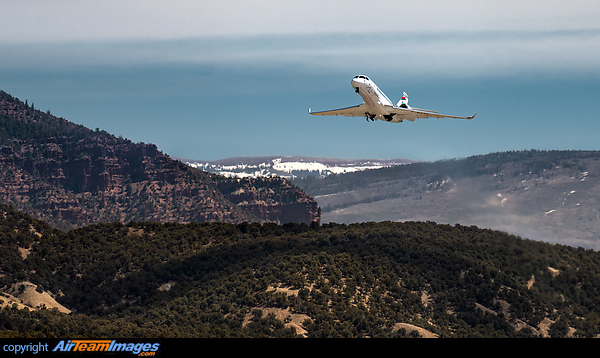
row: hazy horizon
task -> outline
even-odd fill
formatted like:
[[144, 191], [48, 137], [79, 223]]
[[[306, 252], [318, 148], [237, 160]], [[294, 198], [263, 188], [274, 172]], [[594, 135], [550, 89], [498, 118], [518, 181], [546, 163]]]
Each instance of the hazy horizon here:
[[[268, 1], [228, 1], [213, 3], [190, 1], [81, 2], [70, 0], [49, 3], [38, 0], [3, 3], [4, 11], [0, 18], [0, 89], [66, 119], [92, 129], [99, 128], [135, 141], [153, 143], [170, 156], [193, 159], [212, 160], [243, 156], [295, 155], [350, 159], [387, 159], [436, 160], [511, 150], [599, 149], [597, 134], [600, 129], [595, 103], [600, 89], [600, 26], [596, 25], [600, 7], [596, 2], [521, 1], [482, 3], [477, 1], [371, 2], [367, 4], [335, 1], [282, 2]], [[309, 116], [308, 109], [323, 110], [359, 104], [363, 101], [350, 87], [350, 79], [357, 74], [368, 74], [394, 102], [406, 91], [412, 106], [457, 115], [479, 114], [472, 121], [426, 120], [397, 124], [369, 122], [359, 118]]]

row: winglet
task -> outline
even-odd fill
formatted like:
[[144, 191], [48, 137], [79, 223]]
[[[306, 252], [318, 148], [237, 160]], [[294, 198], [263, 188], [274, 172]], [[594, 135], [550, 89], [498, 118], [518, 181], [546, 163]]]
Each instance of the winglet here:
[[309, 114], [311, 114], [311, 108], [309, 108], [308, 111]]
[[476, 112], [471, 116], [466, 118], [468, 119], [469, 119], [469, 120], [474, 118], [476, 116], [477, 112]]

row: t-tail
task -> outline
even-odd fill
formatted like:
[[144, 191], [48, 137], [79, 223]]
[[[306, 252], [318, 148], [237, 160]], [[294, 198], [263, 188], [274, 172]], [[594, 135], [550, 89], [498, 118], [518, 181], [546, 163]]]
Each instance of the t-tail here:
[[408, 96], [406, 92], [403, 92], [403, 95], [401, 99], [397, 104], [396, 107], [409, 109], [411, 108], [408, 104]]

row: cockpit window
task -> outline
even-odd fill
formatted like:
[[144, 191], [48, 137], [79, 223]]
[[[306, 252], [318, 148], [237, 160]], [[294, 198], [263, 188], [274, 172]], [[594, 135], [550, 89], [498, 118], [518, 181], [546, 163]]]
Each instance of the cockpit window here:
[[368, 80], [370, 79], [366, 76], [362, 75], [357, 75], [359, 76], [355, 76], [355, 78], [363, 79]]

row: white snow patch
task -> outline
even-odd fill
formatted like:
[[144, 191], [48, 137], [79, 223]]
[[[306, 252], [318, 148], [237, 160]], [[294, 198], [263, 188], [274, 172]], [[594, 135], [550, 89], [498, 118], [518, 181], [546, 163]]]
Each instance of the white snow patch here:
[[[330, 160], [324, 157], [323, 161], [312, 159], [305, 160], [302, 157], [299, 161], [296, 156], [292, 158], [279, 157], [272, 159], [265, 158], [263, 162], [251, 164], [240, 163], [233, 165], [225, 165], [208, 162], [188, 161], [186, 163], [195, 168], [230, 177], [246, 178], [267, 177], [277, 176], [290, 179], [308, 176], [315, 176], [324, 177], [333, 174], [340, 174], [407, 164], [410, 161], [402, 160]], [[255, 158], [248, 158], [250, 163]], [[327, 164], [326, 162], [332, 162], [336, 164]]]

